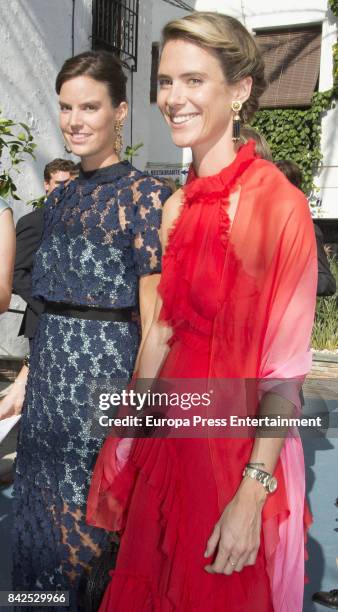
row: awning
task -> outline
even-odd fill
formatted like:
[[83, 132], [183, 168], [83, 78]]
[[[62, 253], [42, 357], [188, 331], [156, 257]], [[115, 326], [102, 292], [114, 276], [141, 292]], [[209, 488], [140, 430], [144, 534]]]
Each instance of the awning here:
[[320, 64], [321, 42], [321, 26], [314, 26], [295, 29], [256, 32], [256, 40], [262, 50], [266, 68], [265, 74], [268, 85], [267, 89], [260, 99], [260, 108], [297, 107], [309, 106], [318, 80]]

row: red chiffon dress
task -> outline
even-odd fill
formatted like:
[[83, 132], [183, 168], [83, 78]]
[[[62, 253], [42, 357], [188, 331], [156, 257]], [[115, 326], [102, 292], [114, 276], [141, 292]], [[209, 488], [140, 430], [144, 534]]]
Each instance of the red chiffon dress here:
[[[315, 302], [316, 258], [312, 224], [305, 199], [273, 165], [256, 157], [253, 143], [240, 148], [235, 161], [215, 176], [204, 178], [191, 177], [184, 191], [184, 202], [177, 222], [169, 238], [159, 291], [163, 300], [161, 320], [173, 328], [169, 352], [160, 375], [163, 379], [259, 377], [265, 379], [303, 376], [309, 367], [308, 349]], [[287, 439], [275, 472], [279, 488], [265, 502], [260, 547], [255, 565], [230, 575], [210, 575], [204, 569], [206, 543], [224, 507], [233, 497], [241, 481], [243, 468], [250, 458], [253, 438], [152, 439], [118, 440], [110, 436], [106, 441], [96, 465], [88, 503], [87, 520], [93, 524], [122, 532], [119, 556], [99, 612], [301, 612], [304, 577], [304, 527], [309, 521], [304, 502], [304, 471], [300, 439]], [[241, 191], [236, 213], [231, 225], [228, 215], [229, 194], [237, 189]]]

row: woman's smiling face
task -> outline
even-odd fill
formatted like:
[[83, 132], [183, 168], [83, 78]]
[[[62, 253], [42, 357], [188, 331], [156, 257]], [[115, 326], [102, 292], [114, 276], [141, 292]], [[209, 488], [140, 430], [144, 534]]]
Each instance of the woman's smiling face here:
[[222, 69], [218, 60], [213, 54], [201, 47], [188, 41], [178, 39], [168, 41], [163, 48], [159, 68], [159, 88], [157, 101], [160, 109], [171, 130], [173, 142], [180, 147], [189, 147], [193, 149], [200, 146], [211, 146], [219, 141], [229, 128], [232, 118], [231, 103], [234, 98], [234, 87], [227, 84]]
[[79, 76], [68, 80], [62, 85], [59, 98], [60, 110], [60, 126], [66, 141], [72, 152], [88, 162], [92, 162], [93, 167], [100, 165], [101, 161], [114, 155], [114, 133], [116, 121], [124, 121], [127, 113], [127, 105], [124, 101], [114, 109], [107, 85], [87, 76]]

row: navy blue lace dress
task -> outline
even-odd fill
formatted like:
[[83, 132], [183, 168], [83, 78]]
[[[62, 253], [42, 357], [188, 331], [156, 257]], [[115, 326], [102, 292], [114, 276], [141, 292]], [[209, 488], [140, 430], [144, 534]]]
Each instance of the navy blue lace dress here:
[[[114, 391], [114, 381], [128, 381], [132, 373], [139, 343], [138, 323], [91, 320], [45, 313], [41, 316], [32, 347], [29, 373], [19, 441], [14, 489], [13, 585], [16, 590], [71, 590], [71, 610], [81, 610], [79, 595], [85, 589], [85, 582], [93, 560], [108, 545], [109, 535], [102, 530], [87, 526], [85, 522], [86, 499], [92, 470], [106, 431], [92, 426], [97, 408], [95, 392], [99, 389]], [[33, 294], [48, 301], [111, 309], [137, 306], [139, 276], [160, 271], [160, 250], [159, 233], [162, 205], [171, 192], [160, 181], [136, 170], [127, 162], [123, 162], [89, 173], [83, 173], [67, 187], [55, 190], [45, 204], [45, 225], [42, 242], [36, 255], [33, 273]]]

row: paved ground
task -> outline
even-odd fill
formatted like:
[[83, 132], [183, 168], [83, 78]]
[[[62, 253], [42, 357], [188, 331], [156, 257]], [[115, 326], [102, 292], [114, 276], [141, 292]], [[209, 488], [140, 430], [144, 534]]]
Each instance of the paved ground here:
[[[303, 612], [324, 612], [325, 608], [311, 603], [311, 596], [314, 591], [338, 588], [338, 571], [336, 559], [338, 555], [338, 509], [335, 505], [335, 501], [338, 496], [338, 427], [330, 429], [330, 438], [325, 437], [325, 431], [311, 438], [307, 436], [303, 439], [306, 467], [307, 486], [308, 498], [314, 518], [314, 523], [311, 529], [308, 543], [309, 559], [307, 566], [307, 573], [311, 582], [306, 586]], [[0, 590], [10, 589], [10, 557], [11, 501], [11, 487], [0, 489]], [[307, 393], [305, 413], [310, 414], [319, 412], [333, 415], [338, 413], [337, 402], [337, 392], [338, 380], [323, 385], [323, 381], [312, 381]], [[11, 608], [0, 608], [5, 612]]]
[[11, 487], [0, 489], [0, 539], [1, 543], [0, 558], [0, 590], [8, 590], [10, 586], [11, 561], [10, 546], [11, 513]]

